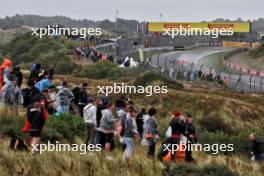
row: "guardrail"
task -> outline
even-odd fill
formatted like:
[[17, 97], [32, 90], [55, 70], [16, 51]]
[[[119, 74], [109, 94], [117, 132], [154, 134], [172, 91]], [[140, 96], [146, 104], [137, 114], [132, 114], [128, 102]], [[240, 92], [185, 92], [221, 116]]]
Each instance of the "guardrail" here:
[[252, 75], [253, 76], [260, 77], [264, 78], [264, 71], [258, 71], [255, 69], [246, 68], [241, 66], [237, 64], [234, 64], [226, 60], [223, 60], [222, 64], [230, 68], [231, 69], [241, 72], [244, 74]]
[[195, 63], [189, 63], [183, 60], [178, 59], [174, 58], [170, 58], [169, 56], [164, 56], [161, 54], [159, 55], [155, 55], [148, 59], [148, 67], [152, 70], [159, 73], [171, 78], [171, 79], [176, 80], [187, 81], [191, 83], [204, 83], [206, 82], [215, 83], [223, 88], [229, 88], [229, 89], [237, 92], [258, 93], [264, 93], [264, 78], [259, 77], [251, 75], [241, 75], [243, 74], [238, 75], [231, 72], [228, 73], [220, 71], [217, 71], [211, 67], [209, 68], [205, 67], [202, 65], [195, 65]]

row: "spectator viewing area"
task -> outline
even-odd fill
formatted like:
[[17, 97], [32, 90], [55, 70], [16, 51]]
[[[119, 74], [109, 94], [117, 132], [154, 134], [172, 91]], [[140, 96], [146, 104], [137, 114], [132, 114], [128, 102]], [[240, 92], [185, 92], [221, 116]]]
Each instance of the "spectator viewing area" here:
[[0, 18], [0, 176], [161, 176], [264, 176], [264, 170], [264, 18], [263, 13], [264, 1], [258, 0], [235, 2], [236, 0], [211, 1], [207, 0], [189, 1], [107, 1], [54, 1], [36, 1], [0, 0], [1, 7]]

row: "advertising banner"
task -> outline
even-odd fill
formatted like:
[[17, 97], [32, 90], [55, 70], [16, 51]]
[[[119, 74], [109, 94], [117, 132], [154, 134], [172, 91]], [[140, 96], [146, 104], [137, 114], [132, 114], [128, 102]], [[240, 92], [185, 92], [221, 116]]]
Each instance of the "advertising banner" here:
[[163, 32], [167, 31], [164, 29], [183, 28], [199, 28], [203, 30], [206, 28], [213, 29], [227, 29], [232, 28], [233, 30], [233, 32], [242, 33], [246, 33], [250, 32], [250, 23], [245, 22], [241, 23], [231, 23], [233, 22], [227, 23], [214, 23], [200, 22], [202, 23], [196, 22], [197, 23], [189, 22], [149, 22], [148, 25], [148, 31], [151, 32]]

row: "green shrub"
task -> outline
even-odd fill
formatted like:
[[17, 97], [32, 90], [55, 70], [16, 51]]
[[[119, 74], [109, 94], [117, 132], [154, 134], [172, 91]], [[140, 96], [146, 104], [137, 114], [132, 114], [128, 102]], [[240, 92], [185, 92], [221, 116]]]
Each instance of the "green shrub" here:
[[56, 133], [57, 131], [59, 135], [57, 137], [60, 135], [65, 139], [71, 142], [73, 141], [76, 136], [83, 137], [86, 131], [85, 125], [82, 118], [69, 114], [63, 114], [59, 116], [50, 116], [46, 123], [46, 127], [49, 128], [56, 130]]
[[38, 63], [40, 63], [45, 67], [46, 67], [51, 64], [54, 66], [55, 72], [57, 74], [71, 74], [78, 66], [70, 60], [70, 59], [66, 54], [65, 56], [65, 51], [62, 50], [62, 49], [55, 52], [55, 51], [50, 52], [46, 54], [43, 53], [43, 54], [39, 56]]
[[160, 82], [160, 84], [168, 86], [168, 88], [179, 90], [183, 89], [183, 85], [179, 83], [176, 81], [170, 79], [157, 73], [152, 72], [148, 72], [138, 77], [137, 78], [134, 83], [136, 87], [137, 86], [147, 86], [155, 82]]
[[211, 144], [209, 145], [218, 144], [233, 144], [234, 150], [233, 152], [221, 152], [224, 154], [228, 154], [226, 155], [232, 154], [230, 155], [237, 154], [243, 155], [245, 156], [249, 156], [250, 152], [250, 146], [251, 144], [248, 138], [249, 135], [253, 132], [255, 132], [260, 140], [263, 141], [264, 137], [264, 131], [259, 129], [250, 129], [242, 131], [237, 131], [237, 132], [231, 135], [228, 135], [222, 132], [216, 132], [218, 133], [212, 132], [206, 132], [208, 131], [201, 132], [198, 135], [198, 139], [201, 144]]
[[121, 71], [117, 64], [107, 61], [102, 61], [95, 64], [87, 66], [80, 70], [76, 70], [75, 75], [81, 77], [85, 77], [93, 79], [108, 79], [120, 77]]
[[259, 48], [255, 49], [250, 52], [250, 55], [256, 58], [256, 57], [260, 57], [264, 55], [264, 44], [262, 44]]
[[67, 56], [73, 53], [73, 48], [71, 44], [65, 39], [59, 38], [55, 39], [47, 36], [41, 39], [35, 36], [31, 36], [30, 34], [26, 34], [15, 39], [5, 46], [0, 48], [0, 50], [4, 55], [9, 54], [12, 61], [15, 65], [25, 63], [25, 64], [34, 63], [40, 63], [45, 66], [53, 64], [55, 68], [56, 74], [69, 74], [73, 72], [73, 70], [77, 68], [77, 65]]
[[138, 67], [132, 68], [120, 68], [121, 72], [121, 76], [120, 74], [121, 77], [130, 78], [136, 78], [138, 77], [147, 71], [146, 68], [140, 65]]
[[41, 135], [41, 141], [45, 143], [47, 143], [49, 140], [51, 143], [55, 143], [57, 141], [63, 141], [64, 139], [63, 140], [63, 135], [56, 131], [57, 130], [49, 127], [44, 127], [43, 131]]
[[15, 134], [19, 136], [23, 135], [20, 131], [24, 124], [24, 118], [18, 115], [9, 109], [1, 109], [0, 116], [0, 127], [1, 125], [0, 132], [0, 136], [12, 136], [10, 135]]
[[211, 117], [213, 116], [207, 116], [209, 117], [205, 117], [199, 120], [198, 123], [201, 129], [202, 129], [209, 132], [222, 132], [226, 134], [232, 134], [234, 131], [231, 126], [230, 124], [226, 124], [222, 119], [217, 116]]
[[[85, 125], [82, 118], [69, 114], [63, 114], [59, 116], [49, 116], [49, 118], [46, 122], [44, 129], [41, 136], [42, 141], [46, 142], [47, 141], [57, 141], [64, 140], [72, 142], [73, 141], [75, 137], [84, 137], [86, 130]], [[1, 109], [0, 116], [0, 137], [6, 136], [10, 136], [13, 134], [22, 137], [29, 134], [23, 133], [19, 130], [24, 126], [25, 118], [18, 115], [9, 109]]]

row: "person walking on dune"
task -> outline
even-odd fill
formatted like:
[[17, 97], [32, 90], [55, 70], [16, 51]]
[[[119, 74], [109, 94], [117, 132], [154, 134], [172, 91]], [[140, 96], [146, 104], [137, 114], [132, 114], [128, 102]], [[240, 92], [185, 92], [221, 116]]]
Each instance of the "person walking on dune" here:
[[137, 113], [137, 111], [135, 109], [131, 108], [127, 114], [125, 121], [124, 128], [123, 138], [123, 142], [125, 145], [125, 151], [124, 149], [123, 159], [129, 159], [133, 153], [134, 149], [134, 139], [138, 138], [139, 136], [137, 129], [136, 121], [135, 120]]
[[[115, 121], [116, 123], [119, 119], [114, 117], [113, 113], [115, 109], [115, 104], [111, 103], [110, 102], [107, 106], [108, 108], [104, 110], [102, 110], [102, 117], [100, 121], [100, 125], [98, 129], [96, 130], [100, 131], [100, 141], [105, 141], [105, 143], [100, 145], [104, 146], [104, 148], [107, 154], [109, 153], [111, 148], [111, 144], [113, 141], [114, 134], [115, 128]], [[110, 156], [106, 156], [110, 159], [112, 158]], [[104, 140], [101, 140], [102, 139]]]
[[97, 99], [95, 100], [91, 98], [89, 98], [88, 101], [88, 105], [84, 107], [83, 113], [84, 115], [84, 121], [86, 124], [87, 131], [86, 142], [84, 142], [88, 145], [89, 144], [95, 144], [95, 130], [97, 125], [96, 118], [97, 104], [98, 106], [99, 100]]
[[149, 109], [148, 113], [149, 117], [146, 122], [146, 134], [145, 134], [147, 141], [148, 149], [147, 156], [149, 157], [153, 157], [155, 154], [155, 148], [158, 137], [159, 139], [158, 133], [158, 129], [157, 131], [158, 126], [157, 119], [156, 121], [155, 115], [157, 112], [157, 110], [153, 107]]

